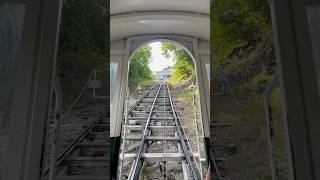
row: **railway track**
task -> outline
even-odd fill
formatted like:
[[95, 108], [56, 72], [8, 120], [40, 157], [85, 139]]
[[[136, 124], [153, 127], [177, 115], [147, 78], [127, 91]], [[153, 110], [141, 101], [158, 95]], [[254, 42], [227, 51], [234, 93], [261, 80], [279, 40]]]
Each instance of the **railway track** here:
[[190, 153], [190, 147], [186, 142], [187, 138], [183, 132], [175, 107], [168, 84], [164, 82], [158, 82], [133, 105], [128, 111], [123, 128], [122, 135], [122, 146], [120, 154], [119, 179], [137, 180], [141, 178], [148, 179], [193, 179], [197, 180], [202, 179], [195, 157], [195, 155]]
[[[109, 145], [107, 139], [109, 136], [109, 107], [107, 107], [99, 116], [94, 119], [84, 128], [80, 134], [59, 156], [56, 161], [56, 165], [52, 168], [47, 170], [43, 179], [48, 180], [54, 179], [55, 180], [105, 180], [109, 179], [109, 154], [108, 156], [109, 149]], [[54, 178], [50, 177], [50, 171], [53, 171]]]

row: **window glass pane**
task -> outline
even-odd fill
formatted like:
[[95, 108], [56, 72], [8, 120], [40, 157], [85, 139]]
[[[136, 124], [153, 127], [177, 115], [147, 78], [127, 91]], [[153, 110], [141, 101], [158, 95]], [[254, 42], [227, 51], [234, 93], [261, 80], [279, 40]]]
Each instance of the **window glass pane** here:
[[117, 77], [118, 68], [118, 64], [120, 63], [110, 63], [110, 92], [111, 102], [112, 102], [114, 90], [115, 90]]
[[[62, 103], [58, 104], [52, 103], [53, 109], [47, 122], [46, 135], [46, 139], [44, 147], [42, 169], [42, 179], [48, 179], [49, 171], [54, 179], [61, 179], [61, 177], [90, 177], [99, 177], [103, 179], [107, 179], [108, 167], [104, 165], [108, 160], [107, 156], [108, 154], [107, 144], [109, 131], [109, 118], [107, 118], [109, 109], [109, 60], [107, 52], [108, 33], [106, 24], [108, 16], [107, 4], [107, 0], [64, 0], [63, 3], [56, 68], [57, 81], [55, 85], [60, 86], [61, 92], [55, 91], [55, 96], [58, 100], [61, 99]], [[94, 163], [69, 163], [70, 158], [94, 157], [102, 159], [100, 164]], [[84, 147], [80, 143], [98, 143], [100, 148]], [[55, 173], [51, 167], [56, 166]], [[54, 166], [55, 160], [60, 159]], [[94, 128], [87, 128], [90, 126]]]
[[281, 179], [288, 179], [289, 176], [290, 178], [289, 161], [289, 155], [287, 149], [288, 142], [287, 135], [286, 125], [285, 123], [282, 119], [283, 115], [283, 112], [281, 108], [282, 104], [283, 104], [281, 96], [281, 91], [279, 87], [275, 87], [272, 91], [270, 98], [269, 111], [270, 109], [270, 119], [268, 120], [269, 124], [269, 128], [270, 136], [270, 140], [269, 144], [272, 148], [272, 155], [270, 158], [270, 153], [269, 155], [269, 159], [272, 157], [273, 159], [272, 163], [273, 165], [273, 171], [276, 172], [277, 176]]
[[14, 88], [16, 73], [16, 66], [20, 59], [20, 48], [22, 32], [24, 16], [25, 7], [25, 3], [3, 3], [1, 0], [0, 5], [0, 179], [1, 179], [4, 160], [6, 150], [7, 146], [7, 139], [8, 127], [10, 123], [10, 113], [15, 87]]
[[[211, 125], [210, 137], [212, 148], [212, 155], [216, 160], [217, 168], [223, 179], [291, 179], [288, 173], [288, 140], [286, 132], [286, 125], [282, 116], [281, 91], [276, 88], [270, 96], [271, 91], [268, 87], [274, 87], [271, 82], [275, 83], [274, 79], [277, 71], [275, 44], [273, 39], [272, 26], [269, 5], [267, 0], [259, 1], [239, 0], [216, 0], [211, 6], [211, 27], [211, 31], [210, 46], [212, 54], [211, 66], [212, 70], [211, 75], [211, 117], [210, 121]], [[271, 119], [273, 119], [272, 129], [268, 127], [266, 120], [269, 124]], [[277, 177], [272, 177], [272, 171], [277, 172]], [[267, 139], [272, 135], [272, 143]], [[273, 166], [271, 166], [271, 160], [274, 160]], [[266, 100], [271, 101], [267, 106]], [[272, 118], [267, 117], [272, 114]], [[272, 152], [273, 156], [269, 156]]]
[[[209, 82], [210, 82], [210, 68], [210, 64], [208, 63], [204, 64], [206, 65], [206, 69], [208, 81]], [[209, 83], [209, 85], [210, 87], [210, 83]]]
[[314, 59], [314, 63], [317, 75], [318, 83], [319, 88], [320, 86], [320, 7], [307, 7], [307, 11], [308, 15], [309, 23], [311, 34], [312, 43]]

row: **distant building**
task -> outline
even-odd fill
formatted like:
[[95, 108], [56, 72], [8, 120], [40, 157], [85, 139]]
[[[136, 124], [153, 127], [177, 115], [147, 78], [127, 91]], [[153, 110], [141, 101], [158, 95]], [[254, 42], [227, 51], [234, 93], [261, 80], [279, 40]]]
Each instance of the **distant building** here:
[[172, 72], [171, 68], [166, 68], [161, 71], [157, 71], [156, 73], [156, 76], [157, 80], [163, 80], [168, 79], [172, 76]]

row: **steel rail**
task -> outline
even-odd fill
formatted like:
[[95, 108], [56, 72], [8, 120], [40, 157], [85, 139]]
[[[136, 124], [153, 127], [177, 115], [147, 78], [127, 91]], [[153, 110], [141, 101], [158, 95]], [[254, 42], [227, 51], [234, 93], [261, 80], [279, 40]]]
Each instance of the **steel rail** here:
[[[64, 119], [71, 111], [78, 102], [80, 98], [81, 98], [85, 91], [88, 87], [89, 80], [93, 77], [96, 71], [97, 70], [92, 70], [89, 75], [89, 77], [81, 89], [79, 93], [75, 99], [70, 105], [67, 109], [60, 117], [55, 119], [55, 126], [54, 131], [53, 138], [56, 139], [59, 133], [58, 131], [60, 130], [60, 121]], [[50, 164], [50, 165], [47, 169], [43, 170], [43, 173], [41, 173], [41, 178], [47, 178], [48, 174], [51, 168], [51, 170], [52, 171], [56, 171], [52, 168], [56, 168], [54, 167], [57, 166], [57, 160], [56, 161], [56, 162], [51, 161]], [[55, 143], [58, 141], [54, 142], [53, 143], [53, 153], [52, 158], [53, 160], [57, 159], [61, 158], [60, 154], [58, 157], [59, 158], [56, 158], [57, 144]], [[48, 139], [50, 133], [46, 132], [46, 139]], [[108, 111], [110, 107], [108, 107], [107, 106], [106, 111]], [[92, 125], [91, 124], [90, 122], [88, 126]], [[51, 176], [50, 174], [51, 178], [48, 179], [52, 179], [52, 174]], [[69, 147], [69, 146], [65, 149], [67, 150]], [[108, 98], [108, 96], [105, 97]], [[69, 145], [72, 146], [72, 145], [73, 144]], [[63, 151], [62, 155], [64, 153]], [[93, 120], [92, 122], [94, 122]]]
[[218, 180], [222, 180], [222, 177], [218, 166], [214, 156], [212, 152], [212, 150], [210, 150], [210, 155], [213, 165], [213, 167], [214, 169]]
[[[194, 152], [192, 148], [191, 149], [191, 144], [188, 138], [186, 137], [188, 137], [184, 129], [182, 128], [181, 127], [184, 136], [186, 140], [187, 144], [190, 148], [190, 151], [194, 160], [195, 163], [198, 169], [200, 169], [200, 168], [197, 161], [195, 155], [194, 157]], [[178, 122], [180, 123], [180, 127], [183, 126], [183, 122], [182, 124], [181, 119], [183, 119], [180, 114], [181, 113], [178, 113], [176, 114]], [[175, 108], [175, 105], [174, 101], [172, 101], [174, 106]], [[199, 157], [199, 162], [200, 160], [200, 155]], [[198, 138], [198, 135], [197, 136]], [[201, 162], [200, 163], [201, 165]]]
[[154, 85], [143, 95], [130, 107], [129, 106], [129, 110], [127, 112], [128, 115], [145, 97], [149, 95], [151, 91], [156, 85], [157, 84]]
[[160, 84], [159, 89], [158, 87], [157, 93], [153, 101], [153, 103], [150, 109], [150, 111], [148, 117], [143, 133], [140, 147], [135, 161], [132, 167], [132, 174], [131, 172], [127, 180], [137, 180], [140, 173], [142, 163], [141, 159], [141, 155], [145, 150], [146, 149], [145, 142], [146, 137], [148, 128], [150, 121], [153, 110], [156, 102], [159, 95], [160, 90], [162, 86], [162, 84]]
[[128, 104], [129, 100], [130, 99], [126, 100], [125, 107], [125, 113], [124, 117], [125, 121], [125, 124], [123, 132], [124, 133], [123, 135], [121, 155], [122, 159], [120, 161], [119, 178], [120, 179], [121, 179], [123, 166], [123, 162], [125, 150], [125, 146], [127, 130], [127, 126], [129, 121], [127, 117], [128, 117], [128, 115], [145, 97], [147, 97], [154, 88], [157, 85], [155, 84], [143, 95], [139, 98], [139, 100], [135, 102], [132, 106], [131, 108], [130, 106], [128, 111]]
[[[126, 136], [127, 132], [128, 118], [128, 105], [130, 96], [127, 100], [128, 93], [126, 96], [125, 104], [125, 108], [124, 106], [125, 110], [124, 119], [125, 123], [124, 121], [125, 124], [123, 132], [123, 136], [121, 150], [122, 151], [121, 154], [122, 160], [121, 158], [120, 165], [120, 169], [118, 170], [119, 172], [119, 180], [121, 180], [122, 174], [123, 165], [123, 161], [125, 149]], [[141, 102], [141, 99], [140, 100]]]
[[[164, 164], [165, 166], [165, 179], [167, 180], [168, 168], [166, 167], [166, 163], [168, 159], [167, 156], [167, 151], [165, 154], [164, 149], [164, 148], [163, 149], [163, 154], [165, 158], [166, 159]], [[163, 132], [165, 139], [167, 135], [166, 126], [167, 126], [166, 123], [166, 112], [164, 115], [163, 123], [164, 127]], [[166, 94], [166, 88], [164, 88], [163, 93], [164, 91], [163, 100], [163, 110], [165, 113], [166, 109], [166, 97], [165, 92]], [[168, 140], [164, 139], [163, 147], [164, 147], [166, 147], [167, 147], [167, 141]]]
[[[187, 144], [190, 148], [190, 153], [191, 153], [196, 165], [198, 169], [200, 169], [198, 164], [196, 160], [196, 157], [192, 154], [194, 154], [194, 151], [192, 150], [190, 141], [187, 137], [187, 135], [184, 129], [182, 128], [181, 128], [185, 138], [186, 138]], [[179, 114], [178, 112], [177, 115], [178, 122], [180, 122], [180, 125], [183, 126], [182, 122], [181, 124], [181, 119], [182, 119], [180, 115]]]
[[[196, 88], [194, 88], [192, 94], [193, 92], [193, 103], [194, 117], [194, 121], [196, 129], [197, 144], [197, 148], [199, 155], [199, 166], [197, 162], [197, 164], [199, 171], [200, 169], [200, 174], [202, 174], [203, 173], [202, 168], [201, 160], [200, 151], [199, 134], [199, 126], [197, 120], [198, 122], [197, 118], [197, 114], [196, 105], [197, 107], [196, 101], [196, 97], [195, 92]], [[202, 124], [201, 122], [201, 126], [202, 128]]]
[[[91, 122], [71, 144], [60, 154], [56, 160], [56, 166], [59, 166], [62, 162], [69, 154], [79, 143], [89, 132], [91, 130], [99, 123], [104, 115], [109, 112], [110, 108], [111, 107], [107, 107], [97, 118], [92, 121]], [[48, 168], [45, 172], [43, 178], [46, 179], [46, 177], [48, 174], [50, 170], [50, 168]]]
[[[198, 168], [197, 170], [194, 166], [189, 153], [188, 150], [187, 146], [183, 138], [181, 141], [182, 148], [185, 154], [186, 158], [187, 161], [189, 166], [191, 175], [190, 177], [193, 177], [194, 180], [198, 180], [202, 179]], [[171, 106], [171, 107], [173, 114], [175, 123], [177, 127], [177, 132], [180, 138], [182, 138], [184, 137], [182, 132], [181, 129], [182, 128], [179, 122], [178, 123], [177, 112], [175, 110], [174, 105], [172, 99], [171, 92], [167, 84], [166, 85], [166, 86], [168, 90], [169, 99]]]

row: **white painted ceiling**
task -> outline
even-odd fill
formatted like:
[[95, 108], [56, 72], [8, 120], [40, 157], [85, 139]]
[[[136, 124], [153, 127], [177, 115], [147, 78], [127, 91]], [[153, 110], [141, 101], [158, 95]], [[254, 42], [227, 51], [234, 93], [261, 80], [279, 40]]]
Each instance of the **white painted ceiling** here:
[[209, 15], [210, 9], [210, 0], [111, 0], [110, 8], [111, 10], [111, 35], [111, 42], [129, 37], [148, 34], [162, 34], [179, 35], [195, 37], [204, 40], [209, 41], [210, 33], [210, 19]]
[[199, 13], [208, 14], [210, 13], [210, 1], [208, 0], [111, 0], [110, 4], [111, 8], [111, 15], [123, 13], [142, 11], [158, 11], [162, 10], [169, 11], [180, 11], [195, 12]]

